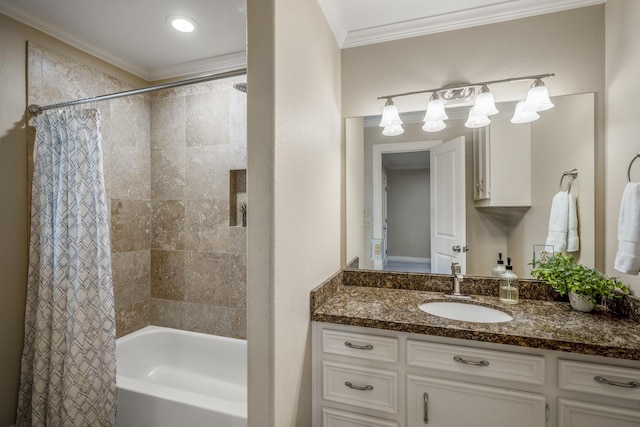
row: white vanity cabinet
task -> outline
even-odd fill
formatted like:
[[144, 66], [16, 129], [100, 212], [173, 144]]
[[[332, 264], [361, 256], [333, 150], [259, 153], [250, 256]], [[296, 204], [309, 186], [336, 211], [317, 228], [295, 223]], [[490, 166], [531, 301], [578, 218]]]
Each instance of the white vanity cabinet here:
[[529, 124], [521, 124], [515, 125], [510, 123], [508, 115], [496, 115], [491, 118], [492, 122], [489, 126], [474, 129], [473, 142], [474, 201], [476, 207], [531, 207], [531, 130]]
[[313, 427], [465, 427], [640, 427], [640, 378], [640, 362], [522, 347], [359, 327], [313, 322]]

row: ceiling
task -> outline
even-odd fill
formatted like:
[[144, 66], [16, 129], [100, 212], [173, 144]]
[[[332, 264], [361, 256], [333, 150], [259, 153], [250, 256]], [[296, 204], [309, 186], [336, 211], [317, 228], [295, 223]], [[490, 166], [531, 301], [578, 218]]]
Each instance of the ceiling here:
[[[63, 41], [149, 81], [197, 74], [228, 71], [246, 67], [246, 0], [54, 0], [0, 0], [0, 12], [34, 27]], [[346, 48], [519, 18], [602, 3], [606, 0], [321, 0], [317, 0], [341, 48]], [[167, 24], [167, 17], [175, 14], [186, 15], [196, 20], [198, 27], [194, 33], [184, 34], [176, 32]]]

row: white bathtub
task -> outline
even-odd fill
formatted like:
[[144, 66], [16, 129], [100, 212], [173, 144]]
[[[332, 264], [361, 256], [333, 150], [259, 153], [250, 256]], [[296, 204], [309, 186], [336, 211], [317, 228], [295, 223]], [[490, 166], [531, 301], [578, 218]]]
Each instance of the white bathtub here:
[[200, 427], [247, 427], [247, 384], [246, 341], [235, 339], [154, 326], [149, 326], [117, 340], [117, 388], [118, 393], [116, 427]]

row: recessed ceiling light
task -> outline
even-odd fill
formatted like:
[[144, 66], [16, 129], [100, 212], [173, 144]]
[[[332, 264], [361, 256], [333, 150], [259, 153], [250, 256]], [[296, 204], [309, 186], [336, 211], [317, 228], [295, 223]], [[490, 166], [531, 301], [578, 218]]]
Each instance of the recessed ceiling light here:
[[186, 33], [194, 32], [197, 27], [196, 21], [191, 18], [184, 16], [176, 15], [168, 16], [167, 20], [175, 30]]

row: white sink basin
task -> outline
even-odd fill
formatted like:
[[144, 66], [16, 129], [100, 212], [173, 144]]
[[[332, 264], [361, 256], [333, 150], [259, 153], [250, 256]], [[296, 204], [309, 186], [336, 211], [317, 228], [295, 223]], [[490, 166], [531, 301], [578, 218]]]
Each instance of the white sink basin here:
[[481, 323], [494, 323], [507, 322], [513, 320], [513, 317], [507, 313], [497, 309], [468, 303], [451, 301], [435, 301], [418, 305], [421, 310], [429, 314], [454, 320]]

